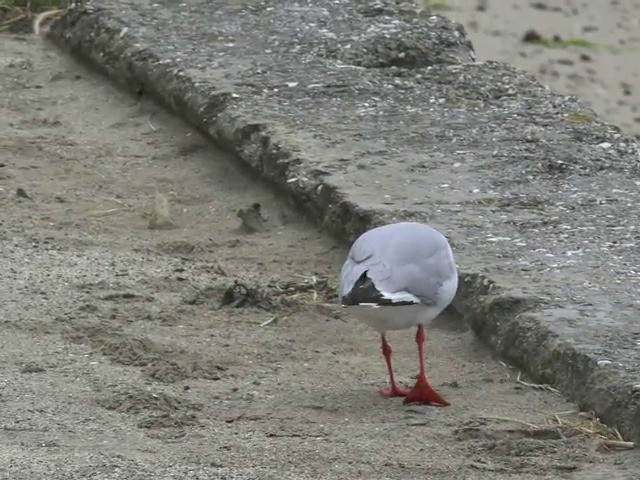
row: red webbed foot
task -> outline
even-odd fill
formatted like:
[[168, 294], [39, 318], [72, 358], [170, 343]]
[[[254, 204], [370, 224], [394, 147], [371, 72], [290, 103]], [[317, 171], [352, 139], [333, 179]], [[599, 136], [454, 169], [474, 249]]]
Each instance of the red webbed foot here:
[[410, 404], [419, 404], [432, 405], [444, 407], [451, 405], [430, 386], [425, 378], [421, 378], [419, 377], [414, 387], [407, 394], [403, 402], [405, 405]]
[[419, 359], [419, 372], [415, 386], [411, 390], [405, 398], [403, 404], [420, 404], [440, 406], [445, 407], [451, 404], [440, 396], [428, 383], [425, 373], [424, 357], [423, 346], [425, 342], [424, 328], [423, 325], [418, 325], [416, 336], [416, 341], [418, 349]]

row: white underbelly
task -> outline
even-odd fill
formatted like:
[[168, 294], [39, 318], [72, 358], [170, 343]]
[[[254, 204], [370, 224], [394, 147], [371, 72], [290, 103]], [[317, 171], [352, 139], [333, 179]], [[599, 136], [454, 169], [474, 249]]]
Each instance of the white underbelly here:
[[444, 309], [440, 307], [428, 307], [424, 305], [408, 305], [404, 306], [382, 307], [358, 306], [351, 306], [347, 308], [348, 312], [355, 318], [361, 321], [381, 333], [392, 330], [400, 330], [410, 328], [421, 324], [426, 326]]

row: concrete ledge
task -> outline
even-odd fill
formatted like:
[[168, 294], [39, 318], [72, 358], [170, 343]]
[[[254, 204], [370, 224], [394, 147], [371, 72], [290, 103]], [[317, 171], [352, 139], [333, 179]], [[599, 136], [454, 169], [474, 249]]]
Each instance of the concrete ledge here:
[[[133, 91], [151, 95], [224, 146], [303, 209], [313, 219], [346, 243], [371, 226], [400, 219], [426, 220], [450, 235], [462, 270], [460, 290], [453, 308], [466, 317], [474, 330], [497, 353], [538, 380], [551, 383], [583, 409], [593, 411], [629, 439], [640, 441], [640, 380], [640, 338], [639, 305], [632, 297], [639, 283], [634, 242], [640, 237], [636, 196], [640, 160], [636, 143], [613, 126], [602, 123], [575, 99], [553, 94], [525, 73], [497, 63], [475, 63], [472, 48], [461, 27], [446, 20], [385, 4], [343, 0], [300, 5], [294, 1], [270, 3], [241, 7], [221, 2], [184, 7], [110, 0], [93, 7], [90, 2], [72, 9], [50, 32], [54, 41]], [[609, 246], [618, 237], [627, 250]]]

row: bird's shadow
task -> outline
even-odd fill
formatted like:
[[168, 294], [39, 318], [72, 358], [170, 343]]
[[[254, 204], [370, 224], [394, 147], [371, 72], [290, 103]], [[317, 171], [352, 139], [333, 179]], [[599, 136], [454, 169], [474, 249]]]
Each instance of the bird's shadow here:
[[455, 312], [448, 308], [434, 319], [429, 326], [430, 328], [453, 332], [457, 332], [462, 333], [468, 331], [470, 327], [463, 317]]

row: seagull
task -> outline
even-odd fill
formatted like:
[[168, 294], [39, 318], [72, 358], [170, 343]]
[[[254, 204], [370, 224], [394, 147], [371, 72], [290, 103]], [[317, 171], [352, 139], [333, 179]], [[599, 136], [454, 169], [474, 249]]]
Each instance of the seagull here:
[[[367, 231], [356, 239], [341, 270], [338, 294], [342, 305], [355, 317], [380, 333], [382, 347], [390, 382], [390, 389], [380, 391], [384, 397], [404, 397], [404, 404], [427, 404], [446, 406], [451, 405], [431, 387], [426, 377], [423, 347], [425, 340], [424, 327], [440, 314], [453, 300], [458, 287], [458, 275], [452, 251], [447, 238], [437, 230], [425, 224], [412, 222], [401, 222], [380, 226]], [[388, 331], [407, 329], [417, 327], [416, 338], [419, 360], [419, 372], [415, 386], [411, 390], [397, 385], [394, 377], [391, 360], [392, 350], [384, 335]]]

